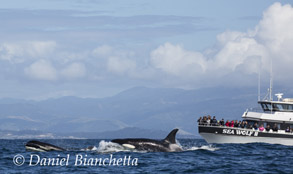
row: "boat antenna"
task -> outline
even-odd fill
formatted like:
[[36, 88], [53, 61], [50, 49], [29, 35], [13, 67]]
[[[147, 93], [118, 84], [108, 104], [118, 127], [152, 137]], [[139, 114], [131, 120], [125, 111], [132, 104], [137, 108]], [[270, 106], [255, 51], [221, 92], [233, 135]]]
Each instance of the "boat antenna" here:
[[259, 69], [258, 80], [258, 101], [260, 101], [260, 88], [261, 74], [261, 68]]
[[269, 95], [269, 100], [272, 101], [273, 99], [272, 91], [273, 89], [273, 62], [271, 57], [271, 61], [270, 76], [270, 84], [269, 93], [270, 97]]
[[[273, 87], [273, 62], [271, 57], [271, 61], [270, 74], [270, 87], [268, 88], [268, 92], [264, 98], [263, 99], [263, 100], [268, 101], [273, 101], [273, 97], [272, 93]], [[259, 77], [260, 79], [260, 74]]]

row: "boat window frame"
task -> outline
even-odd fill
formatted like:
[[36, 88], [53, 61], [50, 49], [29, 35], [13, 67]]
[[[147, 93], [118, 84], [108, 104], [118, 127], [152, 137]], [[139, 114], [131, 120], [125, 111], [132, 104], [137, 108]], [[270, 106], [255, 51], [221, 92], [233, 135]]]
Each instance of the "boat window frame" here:
[[293, 112], [293, 104], [283, 103], [266, 102], [260, 102], [258, 103], [262, 106], [261, 107], [264, 112], [270, 112], [274, 111], [281, 112]]

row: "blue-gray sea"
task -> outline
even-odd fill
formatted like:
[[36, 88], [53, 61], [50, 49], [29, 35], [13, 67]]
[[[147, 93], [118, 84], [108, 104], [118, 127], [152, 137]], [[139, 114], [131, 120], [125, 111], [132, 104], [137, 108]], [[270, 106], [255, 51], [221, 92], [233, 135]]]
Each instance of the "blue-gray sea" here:
[[[43, 174], [48, 173], [134, 173], [226, 173], [241, 173], [245, 174], [252, 173], [293, 173], [293, 147], [280, 145], [263, 144], [259, 143], [245, 144], [208, 145], [203, 139], [180, 139], [178, 140], [184, 150], [183, 152], [138, 152], [120, 148], [112, 144], [109, 140], [89, 139], [56, 139], [48, 140], [40, 140], [49, 143], [68, 149], [68, 151], [58, 152], [29, 152], [25, 150], [25, 143], [30, 140], [1, 140], [0, 147], [0, 174], [9, 173], [39, 173]], [[56, 163], [44, 166], [44, 159], [55, 159]], [[64, 163], [57, 165], [57, 157], [60, 162], [63, 157]], [[102, 161], [94, 163], [94, 159], [104, 160], [104, 166]], [[89, 146], [94, 146], [92, 150], [85, 150]], [[111, 157], [112, 163], [108, 164]], [[68, 161], [66, 165], [65, 159]], [[20, 158], [23, 155], [24, 159]], [[14, 165], [15, 163], [21, 166]]]

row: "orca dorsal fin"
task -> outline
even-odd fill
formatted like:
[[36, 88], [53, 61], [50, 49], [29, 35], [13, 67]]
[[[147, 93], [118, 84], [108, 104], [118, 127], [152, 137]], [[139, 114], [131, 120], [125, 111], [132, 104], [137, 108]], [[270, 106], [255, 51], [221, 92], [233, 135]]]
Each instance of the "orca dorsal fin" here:
[[170, 143], [175, 144], [176, 143], [176, 139], [175, 136], [176, 138], [176, 133], [177, 133], [179, 129], [175, 128], [177, 129], [173, 129], [164, 140], [165, 141], [169, 142]]

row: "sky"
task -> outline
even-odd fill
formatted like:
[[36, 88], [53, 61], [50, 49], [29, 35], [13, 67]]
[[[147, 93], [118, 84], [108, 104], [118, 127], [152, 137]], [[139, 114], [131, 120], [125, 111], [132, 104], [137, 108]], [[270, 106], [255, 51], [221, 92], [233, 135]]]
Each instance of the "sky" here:
[[119, 1], [97, 0], [2, 0], [0, 7], [0, 98], [18, 98], [39, 100], [49, 98], [67, 96], [92, 97], [105, 97], [133, 87], [140, 86], [159, 88], [171, 88], [194, 89], [210, 87], [255, 87], [258, 83], [258, 78], [260, 73], [262, 84], [268, 85], [271, 63], [273, 68], [274, 83], [283, 86], [290, 88], [293, 84], [291, 76], [293, 72], [293, 48], [293, 12], [292, 1], [250, 0], [242, 0], [238, 1], [230, 0], [213, 1], [209, 0], [182, 0], [178, 1], [156, 0], [123, 0]]

